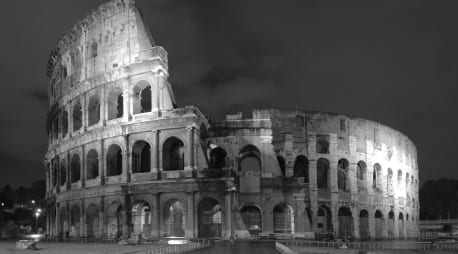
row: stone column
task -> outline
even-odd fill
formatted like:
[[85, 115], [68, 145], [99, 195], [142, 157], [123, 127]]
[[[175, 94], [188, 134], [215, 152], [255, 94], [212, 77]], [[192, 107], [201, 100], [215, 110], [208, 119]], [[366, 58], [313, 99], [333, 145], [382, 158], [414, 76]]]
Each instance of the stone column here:
[[57, 173], [56, 174], [56, 185], [55, 183], [56, 189], [56, 193], [59, 193], [60, 191], [61, 181], [60, 183], [61, 173], [60, 166], [61, 168], [60, 161], [60, 157], [58, 156], [57, 162], [56, 165], [57, 163], [57, 168], [55, 169]]
[[69, 118], [68, 125], [68, 129], [69, 137], [71, 137], [74, 130], [73, 129], [73, 108], [74, 106], [73, 101], [70, 101], [69, 104], [70, 105], [69, 108], [68, 114]]
[[151, 171], [152, 175], [152, 179], [160, 179], [159, 175], [160, 175], [159, 155], [159, 130], [153, 130], [153, 135], [152, 146], [151, 153], [152, 151], [151, 162], [152, 167]]
[[107, 109], [106, 104], [107, 106], [105, 91], [105, 86], [102, 86], [101, 96], [100, 103], [101, 103], [100, 108], [100, 121], [102, 124], [102, 126], [106, 126], [107, 113]]
[[88, 116], [87, 111], [88, 113], [87, 98], [86, 99], [87, 94], [86, 91], [82, 96], [82, 128], [84, 132], [87, 130], [88, 122]]
[[193, 148], [194, 142], [194, 128], [193, 126], [189, 126], [186, 128], [187, 132], [187, 136], [186, 157], [185, 162], [186, 164], [184, 169], [185, 171], [185, 176], [188, 177], [192, 177], [194, 168], [194, 152]]
[[67, 151], [66, 156], [66, 163], [67, 161], [66, 170], [66, 189], [69, 190], [71, 189], [71, 176], [70, 174], [71, 170], [70, 165], [71, 167], [71, 162], [70, 151]]
[[81, 155], [80, 162], [81, 160], [80, 170], [81, 170], [80, 174], [80, 178], [81, 188], [85, 188], [86, 184], [85, 185], [86, 177], [86, 167], [87, 169], [86, 160], [86, 155], [85, 150], [86, 150], [84, 145], [82, 145], [81, 148]]
[[299, 194], [303, 194], [304, 193], [300, 193], [298, 194], [294, 194], [295, 201], [294, 222], [294, 234], [298, 234], [300, 235], [305, 233], [305, 222], [307, 217], [307, 213], [305, 208], [304, 197]]
[[225, 213], [224, 211], [225, 219], [225, 237], [226, 239], [230, 237], [232, 234], [232, 226], [231, 201], [231, 191], [226, 191], [225, 194]]
[[107, 228], [106, 224], [105, 215], [106, 210], [105, 207], [104, 196], [101, 196], [100, 198], [100, 202], [99, 219], [99, 237], [102, 238], [106, 237], [107, 235]]
[[62, 233], [64, 232], [60, 232], [60, 214], [59, 203], [56, 203], [55, 206], [55, 229], [54, 229], [56, 233], [57, 234]]
[[84, 237], [85, 236], [86, 236], [86, 230], [85, 220], [86, 222], [85, 214], [84, 199], [81, 199], [80, 202], [80, 230], [79, 235]]
[[131, 118], [132, 111], [131, 98], [131, 90], [129, 87], [129, 83], [127, 80], [123, 80], [123, 122], [128, 122]]
[[151, 97], [152, 112], [159, 112], [160, 108], [160, 79], [158, 71], [153, 74], [154, 80], [151, 91], [152, 99]]
[[50, 182], [50, 177], [49, 177], [50, 175], [49, 170], [50, 172], [49, 166], [47, 166], [45, 174], [46, 174], [46, 193], [49, 193], [50, 191], [50, 186], [49, 188]]
[[360, 238], [359, 230], [359, 226], [360, 220], [358, 209], [357, 207], [352, 207], [351, 209], [353, 220], [353, 236], [358, 239]]
[[193, 238], [197, 236], [197, 235], [194, 234], [194, 227], [195, 223], [194, 218], [194, 193], [192, 192], [188, 192], [186, 193], [187, 197], [187, 219], [186, 217], [187, 224], [186, 222], [185, 236], [188, 238]]
[[130, 166], [129, 168], [130, 162], [130, 149], [127, 135], [124, 135], [123, 138], [124, 148], [122, 154], [122, 178], [122, 182], [130, 182]]
[[155, 238], [159, 238], [161, 237], [160, 233], [161, 227], [161, 222], [160, 218], [161, 210], [160, 204], [159, 195], [158, 193], [154, 193], [152, 196], [151, 210], [152, 212], [152, 219], [151, 236]]

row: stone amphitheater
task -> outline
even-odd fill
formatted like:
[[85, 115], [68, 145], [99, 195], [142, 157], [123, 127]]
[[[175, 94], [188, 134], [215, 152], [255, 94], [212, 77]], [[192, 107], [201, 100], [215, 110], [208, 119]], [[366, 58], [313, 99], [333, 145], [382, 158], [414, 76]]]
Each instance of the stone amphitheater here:
[[73, 237], [124, 238], [135, 236], [145, 239], [169, 237], [201, 238], [306, 237], [328, 233], [340, 238], [351, 237], [362, 239], [403, 238], [415, 237], [419, 234], [418, 169], [416, 147], [410, 139], [398, 131], [374, 121], [341, 114], [300, 110], [255, 109], [249, 117], [239, 113], [226, 116], [225, 120], [211, 121], [195, 106], [178, 107], [170, 84], [167, 53], [163, 47], [156, 45], [133, 0], [111, 0], [88, 14], [64, 34], [51, 54], [47, 65], [49, 104], [47, 125], [49, 144], [45, 157], [47, 188], [46, 196], [47, 234], [54, 236], [68, 232]]

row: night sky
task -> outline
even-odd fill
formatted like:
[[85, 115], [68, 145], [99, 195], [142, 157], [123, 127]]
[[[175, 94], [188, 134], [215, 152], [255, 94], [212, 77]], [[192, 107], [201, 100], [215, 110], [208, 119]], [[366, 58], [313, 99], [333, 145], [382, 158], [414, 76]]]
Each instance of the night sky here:
[[[458, 1], [425, 1], [415, 0], [393, 1], [299, 1], [191, 0], [137, 0], [137, 5], [143, 13], [157, 44], [162, 46], [169, 52], [170, 78], [179, 106], [196, 105], [209, 117], [220, 120], [226, 113], [247, 112], [252, 108], [292, 108], [327, 111], [353, 115], [380, 122], [401, 131], [413, 140], [418, 150], [421, 181], [445, 177], [458, 179], [458, 171], [456, 159], [458, 140], [458, 14]], [[45, 69], [50, 51], [55, 47], [59, 37], [88, 12], [98, 6], [104, 0], [15, 0], [3, 2], [0, 10], [1, 32], [0, 46], [1, 52], [0, 69], [2, 88], [0, 95], [0, 185], [26, 186], [32, 181], [44, 178], [44, 168], [41, 162], [47, 147], [45, 124], [47, 109], [47, 80]]]

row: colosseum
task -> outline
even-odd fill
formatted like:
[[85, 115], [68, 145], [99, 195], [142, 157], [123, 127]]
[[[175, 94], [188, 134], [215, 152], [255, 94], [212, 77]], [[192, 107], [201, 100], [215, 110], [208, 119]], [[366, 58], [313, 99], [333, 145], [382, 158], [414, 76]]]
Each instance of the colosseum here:
[[211, 121], [195, 106], [178, 107], [170, 84], [167, 53], [163, 47], [156, 45], [133, 0], [111, 0], [92, 11], [65, 33], [51, 53], [47, 67], [49, 82], [49, 110], [47, 123], [49, 145], [45, 158], [47, 186], [46, 201], [47, 235], [54, 236], [68, 232], [73, 237], [122, 238], [138, 236], [144, 239], [156, 239], [166, 237], [203, 238], [312, 237], [321, 233], [333, 234], [338, 238], [351, 237], [359, 239], [408, 238], [417, 236], [419, 231], [418, 170], [416, 147], [410, 139], [398, 131], [376, 122], [346, 115], [302, 110], [255, 109], [248, 118], [240, 113], [225, 116], [225, 120]]

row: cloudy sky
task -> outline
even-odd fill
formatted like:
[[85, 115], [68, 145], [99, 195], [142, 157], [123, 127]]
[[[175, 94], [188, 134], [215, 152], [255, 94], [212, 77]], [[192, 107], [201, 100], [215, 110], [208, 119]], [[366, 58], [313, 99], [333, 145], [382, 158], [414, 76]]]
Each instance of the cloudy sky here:
[[[419, 0], [389, 1], [341, 1], [219, 0], [137, 0], [137, 5], [142, 11], [157, 44], [164, 46], [169, 53], [170, 77], [179, 106], [198, 105], [203, 112], [213, 119], [222, 118], [225, 113], [248, 112], [252, 108], [293, 108], [328, 111], [354, 115], [381, 122], [403, 132], [414, 141], [418, 148], [421, 181], [443, 177], [458, 178], [458, 170], [456, 160], [458, 133], [458, 14], [458, 1], [425, 1]], [[0, 93], [0, 184], [25, 185], [44, 176], [44, 169], [41, 162], [47, 147], [45, 124], [47, 109], [47, 81], [45, 71], [48, 55], [61, 35], [88, 12], [104, 1], [99, 0], [16, 0], [2, 3], [0, 18], [2, 35], [0, 40], [2, 89]]]

